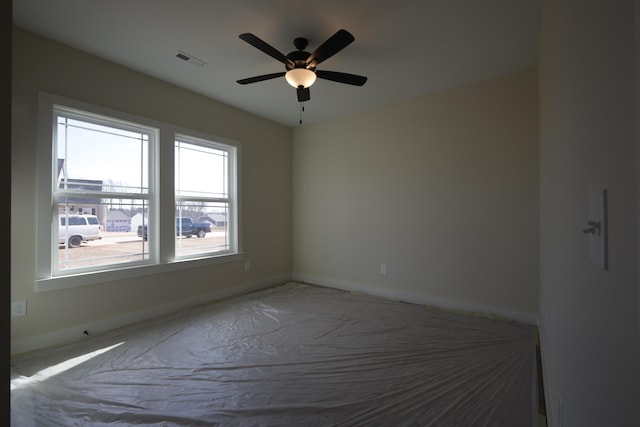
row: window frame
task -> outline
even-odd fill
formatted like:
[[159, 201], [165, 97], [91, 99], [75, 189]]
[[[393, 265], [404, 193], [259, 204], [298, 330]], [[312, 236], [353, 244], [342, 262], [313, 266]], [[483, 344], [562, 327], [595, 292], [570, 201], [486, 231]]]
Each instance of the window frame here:
[[[241, 188], [240, 184], [241, 146], [239, 142], [166, 123], [47, 93], [40, 91], [38, 113], [36, 200], [36, 292], [42, 292], [126, 279], [242, 260]], [[53, 183], [57, 180], [53, 156], [55, 107], [77, 111], [91, 115], [103, 116], [114, 120], [138, 124], [142, 127], [156, 129], [156, 141], [149, 145], [149, 191], [150, 211], [154, 213], [149, 219], [149, 232], [159, 237], [148, 241], [150, 256], [148, 260], [121, 266], [116, 264], [99, 269], [67, 271], [54, 273], [53, 263], [54, 253], [53, 244], [57, 234], [57, 222], [54, 214], [58, 209], [53, 200]], [[209, 253], [196, 257], [175, 257], [175, 213], [174, 156], [176, 137], [186, 136], [233, 148], [235, 156], [232, 193], [230, 187], [230, 198], [234, 199], [233, 216], [228, 219], [233, 225], [233, 247], [222, 253]]]
[[[52, 122], [51, 153], [52, 184], [50, 188], [52, 195], [51, 217], [52, 225], [56, 223], [61, 198], [69, 196], [96, 198], [114, 198], [147, 200], [146, 205], [150, 210], [149, 222], [155, 225], [158, 221], [158, 182], [153, 178], [157, 169], [157, 151], [159, 135], [159, 129], [148, 124], [136, 123], [122, 118], [70, 107], [66, 105], [54, 104], [51, 109]], [[83, 123], [148, 135], [148, 165], [148, 188], [146, 193], [128, 192], [111, 192], [102, 190], [94, 190], [60, 189], [58, 185], [59, 171], [57, 164], [57, 159], [61, 155], [53, 156], [56, 151], [55, 144], [58, 140], [58, 117], [62, 117]], [[108, 265], [104, 267], [94, 266], [64, 270], [59, 269], [59, 261], [56, 257], [53, 243], [58, 241], [58, 225], [53, 225], [51, 231], [52, 235], [51, 246], [51, 264], [50, 269], [52, 277], [58, 277], [98, 272], [110, 269], [123, 267], [117, 264]], [[158, 251], [151, 250], [147, 245], [149, 255], [148, 259], [131, 262], [126, 265], [128, 267], [158, 263]], [[40, 246], [45, 246], [43, 242]]]
[[188, 133], [178, 133], [174, 134], [174, 151], [177, 143], [193, 145], [223, 151], [227, 153], [226, 177], [227, 185], [227, 197], [206, 197], [190, 196], [178, 194], [174, 186], [174, 212], [178, 210], [178, 205], [182, 202], [192, 200], [223, 202], [228, 203], [228, 218], [232, 218], [227, 223], [226, 227], [228, 231], [229, 248], [223, 251], [211, 252], [203, 252], [192, 255], [176, 255], [176, 251], [174, 247], [174, 258], [177, 260], [183, 260], [213, 256], [221, 256], [235, 253], [239, 246], [238, 219], [238, 163], [239, 147], [232, 145], [223, 143], [212, 139], [213, 137], [196, 132], [192, 131]]

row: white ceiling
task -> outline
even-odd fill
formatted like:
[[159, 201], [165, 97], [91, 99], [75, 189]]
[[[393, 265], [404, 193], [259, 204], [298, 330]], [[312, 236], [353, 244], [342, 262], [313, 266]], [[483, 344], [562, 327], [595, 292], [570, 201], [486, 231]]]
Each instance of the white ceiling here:
[[[295, 90], [282, 78], [245, 85], [236, 84], [237, 79], [284, 71], [284, 65], [240, 39], [238, 34], [250, 32], [285, 54], [295, 50], [292, 39], [303, 36], [309, 40], [307, 51], [311, 52], [339, 29], [345, 29], [354, 35], [355, 41], [317, 68], [368, 76], [367, 84], [359, 87], [319, 79], [311, 88], [311, 100], [305, 103], [304, 123], [315, 123], [352, 111], [419, 95], [535, 66], [537, 62], [537, 41], [540, 1], [536, 0], [164, 0], [121, 0], [99, 1], [77, 0], [13, 0], [14, 25], [288, 126], [298, 126], [300, 109]], [[199, 68], [174, 57], [179, 49], [205, 62], [206, 66]]]

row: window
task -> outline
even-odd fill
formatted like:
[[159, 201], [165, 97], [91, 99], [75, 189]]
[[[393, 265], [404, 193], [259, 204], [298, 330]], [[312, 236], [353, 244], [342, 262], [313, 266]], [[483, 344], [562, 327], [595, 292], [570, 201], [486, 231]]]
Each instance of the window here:
[[[233, 218], [236, 208], [231, 193], [235, 187], [234, 170], [235, 148], [184, 135], [177, 135], [175, 143], [175, 187], [176, 209], [176, 233], [177, 239], [175, 249], [177, 258], [218, 252], [224, 253], [235, 250], [236, 233], [228, 218]], [[197, 236], [195, 240], [189, 237]]]
[[[239, 259], [239, 239], [237, 179], [238, 144], [146, 119], [115, 112], [42, 93], [40, 111], [42, 125], [37, 160], [47, 168], [39, 168], [38, 189], [38, 225], [37, 290], [49, 290], [188, 267], [201, 263], [222, 262]], [[160, 204], [161, 194], [164, 200], [175, 199], [174, 205]]]
[[[60, 217], [60, 227], [53, 227], [52, 251], [53, 259], [53, 275], [63, 275], [68, 272], [94, 271], [123, 264], [148, 261], [150, 257], [146, 242], [125, 241], [125, 236], [117, 236], [119, 244], [115, 249], [110, 244], [117, 237], [111, 235], [109, 227], [100, 227], [114, 210], [135, 221], [135, 217], [148, 218], [150, 209], [154, 202], [149, 186], [149, 148], [154, 145], [157, 138], [157, 129], [125, 122], [60, 106], [53, 106], [54, 122], [52, 160], [54, 179], [52, 188], [53, 214], [52, 223], [57, 223]], [[104, 230], [104, 236], [99, 233]]]

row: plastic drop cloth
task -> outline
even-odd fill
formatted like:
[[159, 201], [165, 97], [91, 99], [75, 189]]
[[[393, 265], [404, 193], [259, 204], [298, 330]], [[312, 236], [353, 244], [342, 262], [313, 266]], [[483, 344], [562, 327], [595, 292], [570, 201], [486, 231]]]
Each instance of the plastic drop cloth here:
[[12, 361], [11, 420], [13, 426], [359, 426], [532, 426], [534, 411], [535, 327], [469, 315], [297, 283], [288, 284], [188, 310], [89, 338], [81, 342], [20, 357]]

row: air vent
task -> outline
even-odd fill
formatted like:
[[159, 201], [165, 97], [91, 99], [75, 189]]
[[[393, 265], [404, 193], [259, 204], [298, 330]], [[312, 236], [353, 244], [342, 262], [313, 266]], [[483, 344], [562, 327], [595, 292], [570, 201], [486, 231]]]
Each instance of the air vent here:
[[189, 63], [198, 67], [202, 67], [207, 64], [203, 61], [197, 58], [182, 51], [177, 51], [175, 56], [179, 59]]

